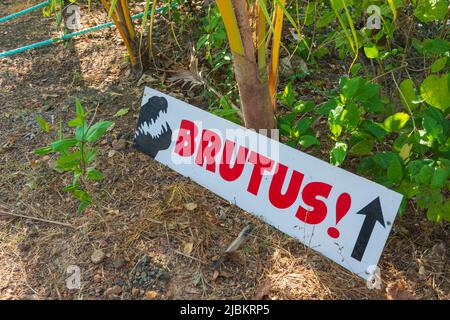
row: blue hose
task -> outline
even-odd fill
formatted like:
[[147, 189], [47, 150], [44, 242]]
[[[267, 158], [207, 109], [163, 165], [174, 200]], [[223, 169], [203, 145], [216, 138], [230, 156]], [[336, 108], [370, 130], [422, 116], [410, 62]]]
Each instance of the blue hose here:
[[39, 4], [29, 8], [16, 13], [14, 13], [2, 18], [0, 18], [0, 23], [6, 22], [7, 21], [18, 17], [32, 11], [36, 10], [49, 4], [49, 1], [46, 1]]
[[[81, 30], [76, 32], [63, 35], [62, 36], [53, 38], [15, 49], [6, 51], [0, 53], [0, 57], [5, 57], [24, 52], [25, 51], [53, 44], [60, 41], [67, 40], [76, 36], [82, 35], [90, 32], [109, 27], [114, 26], [113, 22], [106, 23], [89, 28]], [[131, 16], [132, 20], [140, 18], [144, 16], [144, 13], [141, 13]], [[164, 11], [169, 7], [167, 5], [156, 9], [155, 12], [159, 12]], [[172, 5], [173, 8], [177, 5]]]

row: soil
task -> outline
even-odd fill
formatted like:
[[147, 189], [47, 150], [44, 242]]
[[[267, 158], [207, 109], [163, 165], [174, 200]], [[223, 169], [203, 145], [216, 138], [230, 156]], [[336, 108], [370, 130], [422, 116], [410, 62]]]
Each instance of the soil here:
[[[134, 150], [132, 143], [143, 88], [147, 85], [200, 107], [206, 107], [209, 103], [194, 91], [167, 81], [167, 70], [188, 69], [191, 43], [188, 36], [180, 36], [185, 51], [180, 51], [171, 34], [167, 19], [158, 18], [153, 37], [159, 64], [150, 70], [140, 81], [130, 74], [123, 45], [114, 28], [104, 29], [61, 43], [0, 59], [0, 299], [313, 299], [450, 299], [450, 276], [449, 267], [450, 225], [427, 222], [424, 213], [410, 205], [405, 213], [396, 220], [380, 262], [382, 284], [380, 289], [369, 289], [364, 281], [326, 258], [164, 166]], [[115, 126], [98, 147], [97, 164], [106, 178], [95, 185], [95, 204], [81, 214], [76, 213], [77, 202], [62, 189], [70, 177], [56, 173], [52, 168], [55, 157], [41, 157], [31, 154], [32, 150], [50, 142], [50, 138], [39, 129], [34, 119], [36, 113], [52, 121], [52, 129], [73, 116], [75, 96], [93, 113], [97, 109], [96, 119], [114, 120]], [[0, 25], [0, 52], [62, 34], [52, 17], [45, 17], [39, 10]], [[251, 222], [255, 227], [250, 238], [238, 252], [222, 263], [219, 270], [215, 272], [214, 263], [244, 227]], [[90, 14], [83, 15], [83, 28], [107, 21], [100, 7], [93, 5]], [[0, 2], [0, 17], [40, 2], [35, 0], [19, 5], [13, 0]], [[81, 269], [81, 289], [67, 289], [68, 267], [74, 265]], [[125, 107], [130, 111], [122, 117], [114, 117], [115, 112]], [[13, 216], [8, 213], [44, 219], [48, 222]], [[327, 154], [318, 149], [313, 155], [326, 159]], [[323, 71], [319, 76], [329, 84], [331, 78]], [[306, 87], [299, 90], [306, 95], [315, 95]], [[328, 65], [330, 74], [336, 73]], [[135, 13], [143, 9], [136, 6]]]

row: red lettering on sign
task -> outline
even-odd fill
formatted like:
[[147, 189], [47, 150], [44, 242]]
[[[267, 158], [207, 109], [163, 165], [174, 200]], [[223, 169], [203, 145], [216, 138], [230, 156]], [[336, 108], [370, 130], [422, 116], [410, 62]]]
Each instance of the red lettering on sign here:
[[[304, 178], [304, 174], [293, 169], [288, 183], [287, 178], [288, 167], [256, 152], [250, 150], [244, 146], [240, 146], [231, 140], [225, 140], [223, 145], [220, 135], [213, 131], [205, 129], [201, 133], [200, 143], [197, 148], [195, 140], [199, 132], [195, 122], [182, 119], [174, 152], [185, 157], [193, 156], [196, 150], [195, 163], [211, 172], [216, 173], [216, 162], [215, 158], [223, 147], [218, 170], [221, 178], [227, 181], [235, 181], [241, 176], [247, 163], [252, 163], [253, 167], [247, 189], [249, 193], [257, 196], [261, 185], [263, 175], [275, 169], [274, 173], [270, 176], [268, 199], [273, 206], [280, 209], [285, 209], [294, 205], [300, 193], [305, 206], [313, 208], [308, 210], [300, 205], [295, 215], [299, 219], [305, 223], [312, 224], [319, 224], [325, 219], [328, 209], [323, 199], [327, 199], [332, 189], [331, 185], [321, 182], [310, 182], [300, 191]], [[336, 223], [347, 213], [351, 203], [350, 195], [345, 193], [339, 197]], [[338, 233], [329, 230], [330, 237], [339, 237]], [[232, 157], [236, 153], [234, 164], [231, 164]], [[286, 183], [287, 187], [283, 188]]]
[[216, 133], [210, 130], [203, 130], [201, 142], [196, 156], [195, 163], [202, 167], [206, 159], [206, 168], [208, 171], [215, 172], [216, 166], [215, 161], [215, 157], [221, 147], [221, 141], [220, 136]]
[[236, 156], [235, 164], [231, 168], [231, 158], [236, 145], [232, 140], [226, 140], [222, 155], [222, 159], [219, 166], [219, 170], [221, 177], [227, 181], [233, 181], [240, 177], [243, 171], [246, 160], [248, 153], [248, 148], [241, 146], [239, 146], [238, 152]]
[[255, 165], [254, 166], [248, 186], [247, 191], [257, 196], [261, 182], [264, 171], [271, 172], [274, 162], [270, 159], [257, 153], [252, 151], [249, 157], [249, 162]]
[[284, 165], [280, 163], [277, 168], [272, 180], [269, 191], [269, 198], [271, 203], [276, 207], [282, 209], [288, 208], [294, 203], [297, 198], [303, 179], [304, 175], [294, 169], [287, 189], [286, 193], [282, 195], [282, 187], [285, 182], [288, 168]]
[[302, 221], [309, 224], [318, 224], [322, 222], [325, 218], [327, 214], [327, 207], [325, 203], [321, 200], [316, 197], [321, 196], [326, 199], [329, 195], [331, 191], [332, 186], [328, 184], [320, 182], [311, 182], [304, 187], [302, 191], [302, 198], [304, 203], [309, 206], [313, 207], [312, 211], [307, 210], [300, 205], [295, 216]]
[[182, 120], [180, 126], [179, 133], [176, 144], [174, 152], [180, 155], [180, 156], [189, 157], [193, 155], [195, 148], [195, 139], [198, 133], [198, 129], [194, 122], [187, 120]]

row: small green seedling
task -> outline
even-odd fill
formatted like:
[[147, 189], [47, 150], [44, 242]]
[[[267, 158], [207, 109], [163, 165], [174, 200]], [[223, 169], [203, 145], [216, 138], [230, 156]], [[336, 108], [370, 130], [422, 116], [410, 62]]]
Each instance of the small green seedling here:
[[[34, 150], [33, 153], [39, 155], [54, 153], [58, 155], [55, 166], [55, 170], [61, 173], [69, 171], [72, 175], [72, 183], [64, 188], [64, 191], [72, 192], [72, 195], [80, 201], [77, 211], [77, 213], [83, 212], [92, 201], [91, 195], [88, 193], [89, 183], [102, 180], [104, 175], [95, 167], [96, 148], [94, 146], [97, 141], [102, 138], [107, 130], [114, 123], [110, 121], [101, 121], [94, 123], [92, 118], [90, 122], [86, 121], [88, 113], [83, 108], [79, 99], [76, 99], [76, 117], [66, 124], [76, 130], [71, 136], [64, 137], [61, 123], [57, 140], [53, 140], [50, 145], [40, 148]], [[50, 126], [47, 121], [36, 114], [36, 119], [40, 128], [45, 132], [50, 133]]]

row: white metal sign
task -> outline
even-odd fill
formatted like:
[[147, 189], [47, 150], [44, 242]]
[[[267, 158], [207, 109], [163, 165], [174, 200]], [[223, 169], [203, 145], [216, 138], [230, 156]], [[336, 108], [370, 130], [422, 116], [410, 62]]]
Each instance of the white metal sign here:
[[150, 88], [145, 88], [135, 138], [136, 148], [229, 201], [305, 244], [365, 279], [371, 278], [384, 247], [402, 199], [401, 195], [375, 183], [271, 139]]

